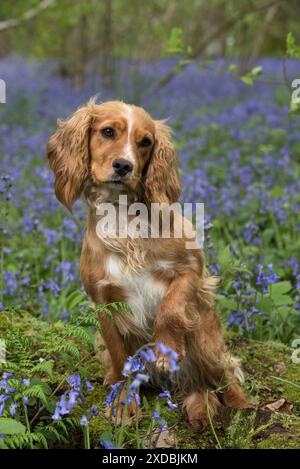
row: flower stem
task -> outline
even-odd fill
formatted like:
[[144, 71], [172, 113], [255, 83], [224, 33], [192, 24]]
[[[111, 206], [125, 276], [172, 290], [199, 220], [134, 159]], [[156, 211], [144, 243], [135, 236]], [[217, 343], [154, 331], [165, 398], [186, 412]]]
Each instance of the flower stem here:
[[33, 446], [33, 444], [31, 436], [31, 430], [29, 421], [28, 416], [27, 408], [23, 401], [23, 406], [25, 418], [26, 426], [27, 430], [29, 434], [30, 444], [30, 449], [34, 449]]
[[90, 449], [90, 438], [89, 429], [89, 425], [85, 425], [84, 428], [84, 448], [86, 449]]

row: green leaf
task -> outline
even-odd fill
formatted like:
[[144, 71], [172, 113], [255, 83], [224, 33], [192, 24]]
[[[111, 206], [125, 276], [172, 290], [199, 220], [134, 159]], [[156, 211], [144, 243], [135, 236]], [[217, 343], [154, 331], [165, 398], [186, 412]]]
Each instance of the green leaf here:
[[229, 73], [235, 73], [237, 70], [237, 65], [235, 64], [230, 64], [227, 69]]
[[100, 442], [101, 440], [110, 441], [108, 442], [113, 443], [113, 436], [112, 432], [108, 431], [106, 431], [102, 433], [100, 437]]
[[183, 52], [182, 31], [182, 29], [178, 27], [173, 27], [167, 42], [166, 48], [166, 52], [171, 55], [175, 55], [179, 53]]
[[274, 230], [273, 228], [266, 228], [263, 232], [261, 237], [264, 242], [264, 243], [269, 244], [272, 239], [273, 239], [275, 235]]
[[50, 360], [49, 361], [45, 361], [37, 364], [31, 371], [34, 373], [43, 373], [51, 377], [52, 377], [53, 373], [54, 360]]
[[287, 47], [287, 55], [292, 58], [300, 59], [300, 48], [296, 43], [293, 33], [289, 32], [287, 36], [287, 41], [286, 39]]
[[233, 258], [229, 245], [225, 247], [219, 256], [218, 261], [222, 272], [226, 271], [231, 266], [233, 262]]
[[290, 282], [288, 281], [284, 281], [269, 285], [269, 291], [272, 298], [273, 299], [277, 296], [282, 295], [289, 292], [292, 288], [292, 286]]
[[217, 296], [216, 294], [216, 299], [221, 310], [222, 309], [227, 309], [231, 311], [237, 309], [237, 304], [234, 300], [219, 294]]
[[25, 432], [26, 429], [24, 425], [16, 420], [15, 420], [11, 418], [0, 417], [0, 434], [9, 435], [17, 434]]
[[241, 77], [241, 82], [242, 80], [245, 84], [250, 86], [253, 85], [253, 80], [249, 75], [245, 75]]
[[252, 72], [250, 72], [253, 77], [257, 77], [257, 76], [261, 75], [262, 71], [262, 67], [261, 66], [257, 66], [255, 67], [250, 71]]
[[277, 306], [291, 305], [295, 302], [294, 301], [290, 296], [286, 295], [279, 295], [274, 298], [272, 295], [272, 299], [276, 307]]
[[74, 291], [67, 297], [66, 302], [66, 308], [68, 311], [71, 310], [80, 303], [83, 299], [85, 295], [84, 296], [83, 292], [78, 291]]
[[273, 311], [274, 307], [273, 308], [273, 303], [269, 297], [267, 296], [265, 296], [259, 300], [257, 304], [257, 308], [261, 311], [265, 313], [270, 313]]
[[28, 397], [35, 398], [42, 402], [46, 407], [47, 403], [47, 396], [44, 389], [42, 385], [38, 384], [37, 384], [30, 387], [24, 391], [24, 395]]

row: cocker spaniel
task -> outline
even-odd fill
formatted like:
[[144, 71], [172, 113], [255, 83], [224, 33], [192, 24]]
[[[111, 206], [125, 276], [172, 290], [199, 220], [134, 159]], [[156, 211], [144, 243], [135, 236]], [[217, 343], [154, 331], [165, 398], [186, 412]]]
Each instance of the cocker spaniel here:
[[[96, 227], [103, 216], [96, 209], [109, 202], [119, 211], [120, 195], [126, 196], [128, 206], [140, 202], [150, 209], [153, 204], [172, 204], [178, 201], [181, 191], [181, 186], [176, 163], [176, 156], [169, 130], [164, 121], [154, 120], [142, 108], [117, 101], [98, 104], [92, 101], [78, 110], [68, 119], [59, 123], [59, 128], [49, 141], [47, 147], [47, 154], [51, 168], [55, 174], [55, 192], [59, 201], [71, 210], [73, 204], [83, 191], [88, 207], [88, 217], [81, 255], [81, 277], [87, 293], [96, 305], [126, 302], [133, 313], [118, 314], [112, 309], [113, 318], [101, 313], [99, 318], [106, 348], [103, 358], [107, 366], [106, 383], [113, 384], [121, 380], [125, 361], [145, 343], [161, 343], [177, 352], [181, 360], [179, 370], [172, 379], [172, 384], [192, 426], [199, 429], [204, 428], [208, 421], [207, 407], [212, 417], [221, 405], [236, 408], [249, 407], [239, 383], [238, 361], [231, 357], [224, 344], [219, 317], [214, 307], [214, 290], [218, 281], [207, 273], [201, 248], [187, 249], [186, 245], [187, 237], [139, 236], [108, 236]], [[168, 373], [168, 359], [156, 348], [156, 373], [158, 377]], [[174, 214], [170, 219], [172, 235], [180, 217]], [[133, 400], [127, 410], [129, 416], [134, 413], [136, 404]], [[117, 415], [122, 415], [123, 407], [120, 403]], [[146, 220], [151, 223], [151, 214]]]

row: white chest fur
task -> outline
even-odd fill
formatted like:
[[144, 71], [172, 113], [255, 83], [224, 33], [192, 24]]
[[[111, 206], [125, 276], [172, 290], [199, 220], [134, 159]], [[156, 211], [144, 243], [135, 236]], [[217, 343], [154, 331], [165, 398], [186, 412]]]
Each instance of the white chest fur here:
[[151, 268], [145, 268], [137, 272], [128, 271], [125, 267], [121, 259], [116, 255], [111, 255], [106, 262], [106, 271], [112, 282], [114, 284], [124, 289], [127, 297], [127, 302], [131, 309], [133, 314], [133, 320], [138, 329], [142, 330], [146, 335], [155, 317], [158, 306], [165, 295], [166, 287], [160, 282], [155, 279], [151, 273]]

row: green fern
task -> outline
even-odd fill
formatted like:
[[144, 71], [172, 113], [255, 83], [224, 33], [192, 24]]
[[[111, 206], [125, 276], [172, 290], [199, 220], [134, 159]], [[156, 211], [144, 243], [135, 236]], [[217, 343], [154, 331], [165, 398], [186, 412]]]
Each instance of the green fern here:
[[48, 398], [44, 390], [44, 387], [40, 384], [34, 384], [24, 391], [24, 396], [26, 396], [30, 398], [34, 398], [41, 402], [44, 406], [47, 406], [48, 400]]
[[34, 366], [31, 370], [32, 373], [42, 373], [47, 375], [50, 377], [54, 376], [53, 375], [53, 370], [54, 362], [53, 360], [49, 360], [47, 361], [43, 361]]

